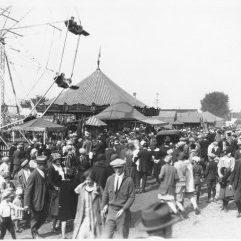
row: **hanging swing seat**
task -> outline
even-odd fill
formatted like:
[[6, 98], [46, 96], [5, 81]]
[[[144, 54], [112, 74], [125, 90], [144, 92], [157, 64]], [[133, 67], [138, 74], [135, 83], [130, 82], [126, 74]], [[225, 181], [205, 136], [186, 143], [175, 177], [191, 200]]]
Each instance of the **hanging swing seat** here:
[[77, 86], [71, 85], [72, 81], [71, 79], [67, 79], [63, 76], [66, 76], [62, 73], [54, 78], [55, 82], [58, 86], [58, 87], [66, 89], [69, 88], [75, 90], [80, 88]]
[[[68, 30], [72, 33], [76, 35], [82, 35], [86, 36], [91, 35], [86, 31], [84, 30], [82, 26], [77, 24], [76, 22], [71, 19], [69, 20], [67, 20], [64, 22], [67, 28], [68, 25]], [[69, 21], [69, 25], [68, 23]]]

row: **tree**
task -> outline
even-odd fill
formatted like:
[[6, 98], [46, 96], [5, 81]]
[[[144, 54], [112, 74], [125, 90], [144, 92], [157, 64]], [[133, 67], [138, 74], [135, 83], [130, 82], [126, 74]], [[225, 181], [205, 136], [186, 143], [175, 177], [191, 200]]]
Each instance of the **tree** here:
[[223, 92], [219, 92], [215, 91], [207, 94], [205, 96], [201, 101], [201, 110], [203, 111], [207, 111], [219, 117], [225, 118], [230, 113], [229, 104], [229, 99], [228, 95], [224, 94]]
[[47, 101], [49, 100], [47, 98], [40, 95], [36, 95], [33, 99], [32, 97], [30, 102], [30, 100], [22, 100], [20, 103], [21, 107], [25, 108], [29, 108], [33, 107], [31, 105], [31, 100], [34, 105], [36, 105], [39, 100], [42, 99], [39, 104], [41, 105], [42, 104]]

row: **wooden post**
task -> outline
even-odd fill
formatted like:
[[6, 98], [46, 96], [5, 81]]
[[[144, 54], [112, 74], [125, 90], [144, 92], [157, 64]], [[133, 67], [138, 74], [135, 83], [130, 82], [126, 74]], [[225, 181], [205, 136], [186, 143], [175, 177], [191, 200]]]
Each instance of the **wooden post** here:
[[12, 131], [12, 142], [16, 141], [15, 140], [15, 131]]
[[46, 132], [44, 130], [43, 137], [43, 144], [46, 144]]

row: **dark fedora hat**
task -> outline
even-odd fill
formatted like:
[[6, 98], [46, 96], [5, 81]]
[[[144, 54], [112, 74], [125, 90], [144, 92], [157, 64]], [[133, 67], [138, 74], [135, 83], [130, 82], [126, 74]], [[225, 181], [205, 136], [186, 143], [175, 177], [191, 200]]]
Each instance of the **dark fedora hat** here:
[[141, 216], [141, 229], [147, 231], [156, 231], [162, 229], [171, 225], [175, 223], [180, 219], [176, 216], [172, 216], [170, 210], [169, 206], [165, 203], [158, 202], [151, 205], [142, 211]]

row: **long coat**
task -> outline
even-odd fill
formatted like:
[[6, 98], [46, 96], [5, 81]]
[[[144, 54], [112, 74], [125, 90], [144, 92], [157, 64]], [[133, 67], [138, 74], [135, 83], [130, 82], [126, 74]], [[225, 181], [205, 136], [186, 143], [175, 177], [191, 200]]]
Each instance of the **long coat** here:
[[142, 172], [148, 172], [150, 171], [150, 167], [152, 163], [151, 164], [152, 158], [152, 154], [146, 149], [142, 149], [144, 150], [140, 150], [135, 159], [135, 161], [139, 159], [140, 160], [139, 163], [139, 171]]
[[41, 211], [45, 208], [49, 201], [48, 186], [46, 178], [47, 177], [43, 178], [36, 168], [31, 174], [27, 182], [27, 186], [25, 190], [24, 197], [24, 206], [30, 206], [30, 208], [34, 211]]
[[233, 171], [230, 177], [230, 182], [232, 186], [234, 193], [234, 199], [236, 200], [240, 200], [241, 198], [241, 159], [239, 159], [235, 162], [235, 166]]
[[[95, 228], [95, 236], [98, 237], [101, 235], [102, 221], [100, 213], [102, 195], [103, 191], [101, 187], [97, 186], [96, 190], [92, 191], [92, 208], [94, 220], [93, 221], [93, 225]], [[85, 209], [84, 211], [85, 205], [85, 189], [86, 183], [82, 183], [75, 189], [78, 193], [78, 199], [77, 210], [74, 223], [73, 239], [75, 239], [78, 237], [78, 233], [81, 225], [84, 219]]]

